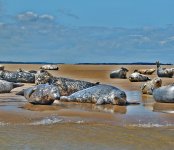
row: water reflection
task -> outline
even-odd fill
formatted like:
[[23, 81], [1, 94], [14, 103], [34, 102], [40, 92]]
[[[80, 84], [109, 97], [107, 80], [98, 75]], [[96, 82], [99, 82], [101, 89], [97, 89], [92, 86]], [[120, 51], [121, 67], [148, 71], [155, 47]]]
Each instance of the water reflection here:
[[170, 113], [174, 113], [174, 104], [172, 103], [159, 103], [155, 102], [153, 105], [153, 111], [155, 112], [159, 112]]

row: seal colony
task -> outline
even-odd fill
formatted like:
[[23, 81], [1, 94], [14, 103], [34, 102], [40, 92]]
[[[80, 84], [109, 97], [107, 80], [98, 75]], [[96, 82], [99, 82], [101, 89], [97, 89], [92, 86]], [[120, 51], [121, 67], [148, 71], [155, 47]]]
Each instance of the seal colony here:
[[[22, 90], [16, 94], [24, 96], [29, 103], [43, 105], [51, 105], [55, 100], [69, 102], [92, 103], [99, 105], [106, 104], [118, 105], [137, 104], [136, 102], [128, 102], [126, 94], [124, 90], [120, 90], [117, 86], [113, 86], [104, 84], [100, 84], [99, 82], [94, 83], [86, 81], [54, 76], [49, 72], [45, 70], [49, 68], [40, 67], [45, 68], [38, 71], [33, 70], [27, 71], [20, 69], [14, 71], [0, 70], [0, 76], [2, 80], [0, 88], [1, 93], [6, 92], [10, 92], [13, 88], [18, 87], [23, 85], [15, 82], [31, 83], [35, 83], [35, 86], [30, 87]], [[132, 82], [146, 82], [141, 85], [141, 90], [143, 94], [147, 94], [152, 95], [153, 93], [154, 98], [157, 102], [162, 100], [156, 97], [160, 95], [160, 92], [156, 92], [161, 89], [160, 88], [162, 84], [162, 80], [159, 78], [154, 78], [153, 80], [148, 76], [141, 74], [136, 71], [129, 75], [129, 80]], [[126, 74], [129, 70], [123, 67], [115, 71], [110, 74], [110, 78], [121, 78], [126, 79]], [[149, 75], [148, 71], [152, 73], [155, 69], [144, 69], [147, 71], [141, 72]], [[166, 93], [164, 91], [164, 96], [168, 92], [170, 92], [172, 88], [166, 88]], [[158, 68], [157, 71], [158, 73]], [[143, 70], [138, 70], [141, 71]]]

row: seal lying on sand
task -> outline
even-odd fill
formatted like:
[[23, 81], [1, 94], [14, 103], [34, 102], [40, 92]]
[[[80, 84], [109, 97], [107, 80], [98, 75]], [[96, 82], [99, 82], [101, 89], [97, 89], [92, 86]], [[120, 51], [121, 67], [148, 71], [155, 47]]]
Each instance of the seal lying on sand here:
[[158, 77], [167, 77], [172, 78], [172, 77], [174, 74], [173, 68], [169, 69], [163, 68], [161, 68], [159, 61], [156, 62], [157, 68], [157, 73]]
[[45, 84], [39, 84], [41, 85], [37, 85], [37, 86], [25, 89], [15, 94], [17, 95], [21, 95], [25, 97], [28, 101], [29, 103], [36, 104], [45, 105], [49, 105], [53, 103], [55, 99], [59, 99], [60, 97], [59, 88], [58, 90], [57, 86]]
[[35, 75], [35, 83], [36, 85], [48, 83], [51, 84], [53, 82], [53, 78], [54, 78], [52, 74], [51, 75], [48, 71], [41, 69], [43, 70], [39, 70]]
[[57, 65], [44, 65], [40, 67], [40, 69], [49, 70], [58, 70], [59, 69]]
[[148, 76], [143, 75], [137, 72], [132, 73], [129, 77], [129, 80], [132, 82], [142, 82], [146, 81], [151, 80]]
[[153, 90], [156, 88], [157, 88], [161, 87], [162, 83], [162, 80], [161, 79], [157, 77], [158, 78], [154, 78], [154, 79], [143, 84], [142, 83], [141, 90], [143, 94], [147, 94], [152, 95]]
[[19, 70], [21, 71], [14, 71], [0, 70], [0, 78], [7, 81], [11, 82], [15, 82], [30, 83], [34, 83], [35, 81], [35, 75], [32, 73], [27, 72], [23, 71]]
[[8, 93], [14, 88], [23, 86], [25, 84], [17, 83], [9, 82], [4, 80], [0, 80], [0, 93]]
[[145, 74], [150, 75], [154, 73], [155, 71], [155, 69], [141, 69], [137, 70], [137, 69], [133, 71], [136, 72], [137, 72], [141, 74]]
[[126, 101], [126, 96], [125, 92], [115, 87], [108, 85], [97, 85], [92, 87], [91, 87], [74, 93], [69, 96], [62, 96], [60, 97], [60, 101], [75, 102], [89, 103], [102, 104], [110, 104], [125, 105], [130, 103]]
[[4, 66], [2, 65], [0, 65], [0, 70], [4, 70]]
[[75, 92], [91, 87], [99, 84], [99, 82], [95, 83], [87, 82], [88, 81], [77, 80], [66, 78], [58, 77], [54, 79], [55, 81], [54, 80], [54, 85], [56, 85], [59, 89], [61, 97], [62, 96], [67, 96]]
[[110, 77], [111, 78], [119, 78], [126, 79], [126, 74], [129, 70], [125, 68], [122, 67], [121, 69], [111, 72]]
[[153, 96], [156, 102], [167, 103], [174, 103], [174, 84], [170, 84], [172, 85], [163, 86], [159, 88], [153, 90]]

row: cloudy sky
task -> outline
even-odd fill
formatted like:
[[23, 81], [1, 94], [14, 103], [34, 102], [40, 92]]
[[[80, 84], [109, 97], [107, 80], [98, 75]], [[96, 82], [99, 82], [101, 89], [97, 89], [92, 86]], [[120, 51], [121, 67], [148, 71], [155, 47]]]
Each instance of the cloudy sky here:
[[70, 63], [101, 63], [134, 62], [155, 62], [157, 59], [164, 63], [174, 63], [174, 8], [174, 0], [30, 0], [26, 1], [22, 0], [0, 0], [0, 61], [28, 61], [47, 62]]

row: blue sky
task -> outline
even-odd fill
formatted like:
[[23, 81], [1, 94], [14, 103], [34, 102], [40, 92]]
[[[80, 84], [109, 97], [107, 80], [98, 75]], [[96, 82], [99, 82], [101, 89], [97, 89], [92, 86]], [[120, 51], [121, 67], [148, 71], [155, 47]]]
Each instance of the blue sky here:
[[174, 0], [31, 0], [27, 1], [21, 0], [0, 0], [0, 51], [1, 53], [0, 60], [17, 61], [38, 61], [59, 62], [68, 63], [91, 62], [152, 62], [159, 60], [165, 63], [174, 63], [173, 57], [174, 41]]

